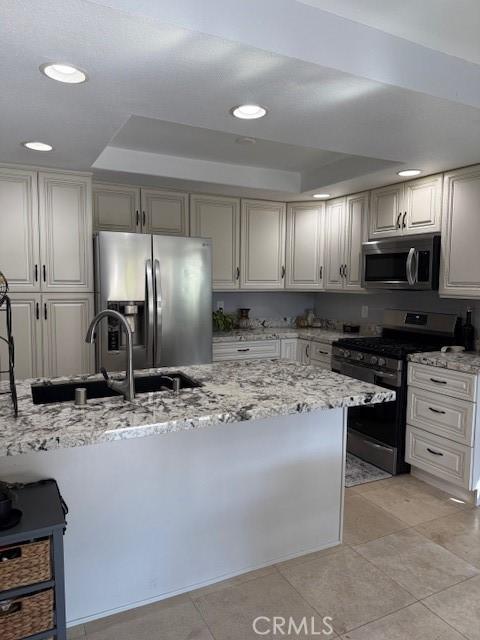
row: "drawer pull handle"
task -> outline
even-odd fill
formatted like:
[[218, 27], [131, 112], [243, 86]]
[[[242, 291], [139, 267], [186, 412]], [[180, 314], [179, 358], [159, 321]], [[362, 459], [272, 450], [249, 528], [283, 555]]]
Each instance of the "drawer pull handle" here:
[[429, 407], [429, 410], [435, 413], [440, 414], [444, 414], [447, 413], [443, 410], [440, 410], [432, 407]]
[[250, 348], [243, 348], [241, 349], [237, 349], [237, 352], [246, 352], [250, 351]]
[[0, 563], [4, 563], [12, 560], [20, 558], [22, 555], [22, 551], [21, 547], [16, 547], [14, 548], [6, 549], [0, 553]]
[[7, 601], [0, 602], [0, 617], [5, 617], [20, 611], [22, 607], [21, 601]]
[[317, 354], [318, 353], [326, 355], [329, 355], [329, 352], [320, 350], [317, 350]]
[[430, 380], [435, 383], [440, 384], [447, 384], [447, 381], [445, 380], [438, 379], [431, 377], [430, 376]]
[[438, 456], [443, 456], [444, 454], [440, 452], [434, 450], [428, 447], [427, 446], [427, 451], [433, 455]]

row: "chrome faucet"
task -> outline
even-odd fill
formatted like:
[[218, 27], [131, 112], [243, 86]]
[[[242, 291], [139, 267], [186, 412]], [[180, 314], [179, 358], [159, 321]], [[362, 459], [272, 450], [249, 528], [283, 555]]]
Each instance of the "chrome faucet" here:
[[114, 318], [120, 323], [124, 330], [126, 335], [127, 358], [126, 377], [122, 380], [114, 380], [109, 377], [106, 371], [102, 366], [101, 370], [102, 374], [106, 381], [108, 387], [123, 394], [125, 400], [129, 401], [133, 400], [135, 396], [135, 392], [133, 368], [133, 344], [131, 327], [125, 317], [120, 313], [114, 310], [107, 309], [98, 313], [91, 322], [87, 332], [85, 340], [88, 344], [93, 344], [95, 337], [95, 330], [98, 324], [103, 318], [108, 317]]

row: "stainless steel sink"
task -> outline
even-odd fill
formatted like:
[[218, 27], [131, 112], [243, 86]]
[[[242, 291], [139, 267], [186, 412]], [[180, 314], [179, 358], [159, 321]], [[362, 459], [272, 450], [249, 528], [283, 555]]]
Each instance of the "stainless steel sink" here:
[[[76, 388], [82, 387], [87, 390], [87, 399], [93, 399], [122, 396], [122, 394], [115, 391], [108, 387], [105, 380], [90, 380], [62, 383], [49, 382], [37, 383], [31, 385], [33, 404], [45, 404], [74, 401]], [[173, 372], [156, 375], [134, 376], [135, 393], [138, 394], [159, 391], [166, 388], [173, 391], [177, 386], [179, 390], [198, 387], [202, 385], [180, 372]]]

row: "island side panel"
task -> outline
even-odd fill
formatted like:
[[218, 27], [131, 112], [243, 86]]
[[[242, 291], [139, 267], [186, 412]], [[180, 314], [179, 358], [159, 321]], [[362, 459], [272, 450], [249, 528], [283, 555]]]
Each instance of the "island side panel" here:
[[55, 478], [70, 509], [65, 545], [67, 619], [70, 624], [90, 620], [179, 593], [282, 560], [337, 544], [341, 541], [345, 448], [345, 409], [336, 409], [231, 424], [75, 448], [32, 453], [0, 460], [0, 476], [4, 479]]

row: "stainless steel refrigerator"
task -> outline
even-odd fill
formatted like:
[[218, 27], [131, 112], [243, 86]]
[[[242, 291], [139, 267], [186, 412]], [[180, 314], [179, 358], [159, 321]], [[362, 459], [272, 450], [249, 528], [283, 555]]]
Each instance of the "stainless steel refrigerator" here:
[[[115, 309], [126, 317], [133, 331], [134, 368], [142, 368], [210, 363], [212, 355], [212, 286], [211, 241], [207, 239], [101, 231], [95, 237], [95, 266], [96, 310]], [[97, 339], [96, 368], [104, 367], [110, 371], [125, 369], [125, 335], [116, 321], [110, 318], [99, 326]]]

